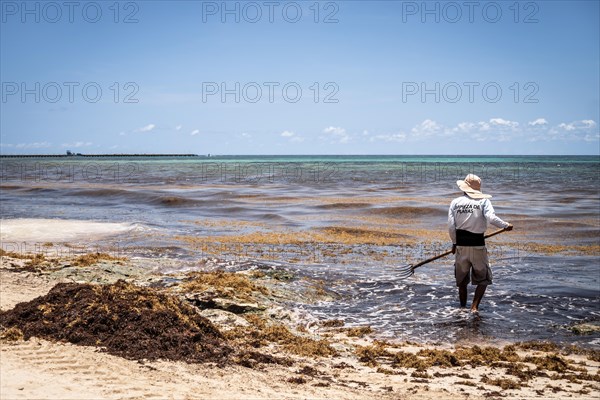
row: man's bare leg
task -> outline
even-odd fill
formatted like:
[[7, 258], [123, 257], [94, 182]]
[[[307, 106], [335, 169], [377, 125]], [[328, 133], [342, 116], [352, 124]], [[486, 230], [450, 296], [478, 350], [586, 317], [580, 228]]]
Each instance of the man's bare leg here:
[[465, 308], [467, 303], [467, 284], [459, 286], [459, 294], [460, 306], [463, 308]]
[[487, 286], [488, 285], [478, 285], [475, 291], [475, 292], [471, 308], [471, 312], [478, 312], [478, 308], [481, 301], [485, 293]]

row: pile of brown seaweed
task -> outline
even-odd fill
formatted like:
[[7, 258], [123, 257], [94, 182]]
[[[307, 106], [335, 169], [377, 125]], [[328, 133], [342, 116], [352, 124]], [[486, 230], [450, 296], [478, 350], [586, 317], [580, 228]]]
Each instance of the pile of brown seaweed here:
[[164, 359], [191, 362], [214, 362], [218, 364], [225, 364], [233, 350], [219, 331], [211, 322], [197, 313], [193, 308], [176, 297], [121, 281], [108, 285], [99, 285], [68, 283], [57, 284], [48, 294], [15, 306], [12, 310], [0, 312], [0, 325], [6, 328], [19, 328], [26, 339], [34, 336], [51, 340], [67, 341], [79, 345], [102, 347], [109, 353], [131, 359], [142, 360]]

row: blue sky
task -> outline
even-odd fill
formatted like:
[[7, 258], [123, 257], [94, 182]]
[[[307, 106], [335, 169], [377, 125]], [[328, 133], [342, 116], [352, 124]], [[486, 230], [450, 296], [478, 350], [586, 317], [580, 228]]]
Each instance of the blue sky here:
[[1, 45], [1, 153], [94, 153], [313, 154], [600, 154], [599, 1], [539, 1], [453, 2], [359, 1], [235, 2], [167, 1], [91, 2], [18, 2], [2, 0]]

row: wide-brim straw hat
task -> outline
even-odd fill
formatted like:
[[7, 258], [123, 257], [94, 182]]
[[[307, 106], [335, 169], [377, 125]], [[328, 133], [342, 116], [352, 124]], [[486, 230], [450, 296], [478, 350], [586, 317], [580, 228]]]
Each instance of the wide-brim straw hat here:
[[490, 195], [481, 193], [481, 179], [476, 175], [472, 174], [468, 174], [464, 180], [459, 180], [456, 182], [459, 189], [465, 193], [470, 197], [476, 199], [487, 199], [493, 197]]

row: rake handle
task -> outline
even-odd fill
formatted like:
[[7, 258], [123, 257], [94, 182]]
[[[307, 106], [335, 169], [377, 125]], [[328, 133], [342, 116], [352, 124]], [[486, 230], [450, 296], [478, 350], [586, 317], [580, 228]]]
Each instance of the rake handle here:
[[[421, 266], [446, 256], [452, 253], [452, 249], [443, 253], [430, 258], [420, 262], [416, 264], [411, 267], [411, 271]], [[503, 228], [501, 229], [496, 231], [492, 233], [485, 236], [483, 237], [486, 239], [506, 231], [507, 228]]]

